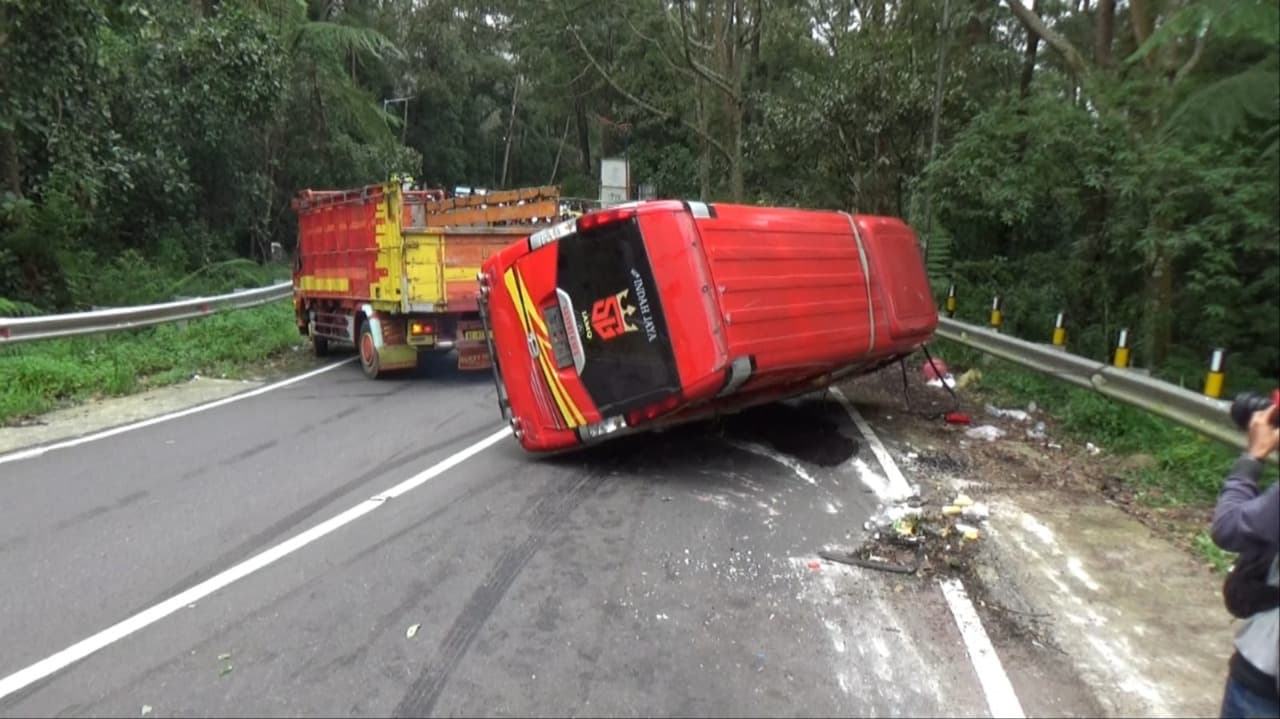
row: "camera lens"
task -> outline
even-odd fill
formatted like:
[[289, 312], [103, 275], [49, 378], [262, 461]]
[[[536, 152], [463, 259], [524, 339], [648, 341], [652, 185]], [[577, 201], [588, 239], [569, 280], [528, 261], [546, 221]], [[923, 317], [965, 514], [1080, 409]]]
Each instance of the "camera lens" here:
[[1272, 399], [1265, 395], [1245, 392], [1236, 396], [1231, 405], [1230, 412], [1233, 421], [1241, 429], [1247, 429], [1251, 418], [1255, 412], [1267, 409], [1272, 405]]

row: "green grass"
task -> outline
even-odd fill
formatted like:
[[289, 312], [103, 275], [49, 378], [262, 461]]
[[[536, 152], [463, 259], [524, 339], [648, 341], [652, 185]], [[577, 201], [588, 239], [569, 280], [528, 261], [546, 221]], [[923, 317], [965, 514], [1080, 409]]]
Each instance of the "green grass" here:
[[303, 341], [293, 323], [293, 310], [290, 302], [278, 302], [266, 306], [223, 313], [184, 323], [173, 323], [119, 333], [29, 343], [0, 350], [0, 423], [53, 409], [65, 403], [97, 396], [125, 395], [142, 389], [181, 381], [195, 374], [237, 376], [254, 371], [265, 359]]
[[1236, 559], [1237, 555], [1223, 550], [1214, 543], [1207, 531], [1201, 531], [1194, 537], [1193, 544], [1196, 551], [1220, 574], [1226, 574]]
[[[983, 375], [976, 388], [984, 400], [1000, 406], [1025, 406], [1032, 401], [1055, 419], [1060, 433], [1079, 442], [1091, 442], [1116, 456], [1146, 455], [1151, 460], [1122, 479], [1134, 483], [1139, 498], [1151, 506], [1184, 507], [1212, 507], [1227, 473], [1239, 454], [1239, 450], [1210, 439], [1174, 423], [1081, 388], [1020, 368], [1006, 361], [985, 357], [975, 350], [944, 340], [938, 342], [938, 354], [944, 357], [955, 376], [970, 367], [978, 367]], [[1191, 544], [1207, 560], [1220, 569], [1230, 565], [1231, 555], [1215, 547], [1207, 534], [1200, 533]], [[1269, 465], [1260, 484], [1264, 488], [1276, 479], [1276, 468]]]

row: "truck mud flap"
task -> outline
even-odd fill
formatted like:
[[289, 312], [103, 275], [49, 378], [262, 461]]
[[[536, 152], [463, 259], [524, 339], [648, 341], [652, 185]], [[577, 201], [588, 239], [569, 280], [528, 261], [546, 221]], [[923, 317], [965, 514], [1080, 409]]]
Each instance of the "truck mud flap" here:
[[479, 279], [481, 287], [477, 300], [479, 313], [485, 335], [485, 343], [489, 357], [501, 416], [504, 421], [511, 420], [511, 415], [509, 399], [501, 377], [498, 358], [494, 345], [489, 317], [488, 305], [490, 292], [485, 276], [481, 275]]

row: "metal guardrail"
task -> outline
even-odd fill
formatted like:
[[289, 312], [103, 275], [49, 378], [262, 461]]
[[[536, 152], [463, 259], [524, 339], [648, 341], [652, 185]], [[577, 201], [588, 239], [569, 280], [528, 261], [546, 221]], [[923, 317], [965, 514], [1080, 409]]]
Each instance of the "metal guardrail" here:
[[253, 307], [284, 299], [292, 295], [292, 281], [287, 281], [260, 288], [239, 291], [217, 296], [188, 299], [164, 303], [65, 314], [16, 318], [0, 317], [0, 346], [29, 341], [119, 331], [152, 325], [201, 317], [225, 311]]
[[1177, 423], [1232, 446], [1243, 449], [1247, 446], [1247, 436], [1230, 419], [1229, 402], [1212, 398], [1154, 378], [1140, 372], [1070, 354], [1058, 347], [1031, 342], [940, 316], [937, 335], [1061, 380], [1099, 393]]

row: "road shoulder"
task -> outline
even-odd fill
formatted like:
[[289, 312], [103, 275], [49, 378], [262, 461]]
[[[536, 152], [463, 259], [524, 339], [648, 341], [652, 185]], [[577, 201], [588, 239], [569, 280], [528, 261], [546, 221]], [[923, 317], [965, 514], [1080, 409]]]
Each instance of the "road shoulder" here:
[[186, 382], [152, 389], [136, 394], [92, 400], [72, 407], [56, 410], [11, 426], [0, 426], [0, 454], [65, 440], [179, 411], [264, 386], [264, 381], [231, 380], [196, 377]]
[[1030, 685], [1050, 700], [1028, 712], [1071, 713], [1052, 700], [1051, 685], [1018, 669], [1043, 665], [1016, 660], [1020, 653], [1033, 652], [1067, 662], [1090, 690], [1103, 714], [1113, 716], [1160, 715], [1216, 715], [1234, 628], [1220, 601], [1220, 578], [1173, 541], [1128, 514], [1105, 493], [1106, 482], [1093, 482], [1086, 448], [1026, 435], [1035, 422], [983, 416], [981, 407], [963, 406], [977, 425], [999, 426], [1005, 435], [990, 442], [965, 436], [966, 427], [945, 424], [935, 410], [952, 408], [949, 396], [913, 381], [911, 389], [915, 412], [907, 412], [897, 368], [850, 383], [845, 392], [887, 436], [886, 441], [909, 477], [945, 497], [963, 493], [991, 508], [968, 584], [999, 653], [1008, 660], [1020, 697]]

